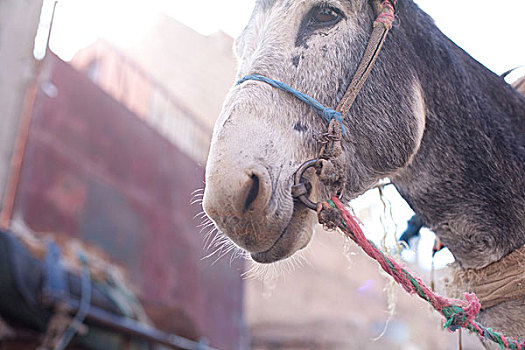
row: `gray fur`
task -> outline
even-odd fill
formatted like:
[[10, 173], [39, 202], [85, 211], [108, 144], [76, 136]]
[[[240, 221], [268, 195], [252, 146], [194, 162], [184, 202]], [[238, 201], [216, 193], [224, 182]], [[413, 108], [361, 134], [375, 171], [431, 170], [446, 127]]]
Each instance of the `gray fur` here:
[[515, 337], [516, 339], [523, 338], [524, 333], [525, 317], [525, 298], [521, 298], [521, 299], [509, 301], [495, 306], [486, 311], [481, 312], [476, 319], [481, 324], [489, 326], [495, 330], [505, 331], [505, 335]]
[[[370, 77], [346, 119], [342, 153], [349, 173], [344, 195], [347, 201], [366, 191], [384, 177], [390, 177], [404, 198], [451, 250], [462, 268], [482, 268], [525, 244], [525, 98], [500, 78], [482, 66], [442, 34], [430, 18], [410, 0], [400, 0], [399, 5], [399, 24], [391, 32]], [[260, 83], [248, 82], [231, 90], [215, 128], [207, 169], [207, 185], [204, 202], [205, 210], [220, 229], [239, 245], [251, 252], [254, 259], [267, 263], [288, 257], [309, 242], [315, 215], [293, 201], [290, 192], [292, 175], [301, 163], [316, 156], [318, 148], [312, 136], [327, 129], [325, 123], [305, 105], [284, 93]], [[345, 17], [333, 27], [310, 30], [303, 20], [318, 0], [260, 0], [243, 35], [237, 40], [236, 50], [240, 60], [239, 77], [249, 74], [261, 74], [284, 82], [312, 96], [327, 106], [336, 106], [347, 88], [367, 43], [375, 13], [367, 0], [337, 0], [321, 1], [337, 7]], [[524, 308], [510, 310], [516, 302], [486, 310], [483, 317], [490, 327], [498, 319], [503, 330], [525, 336]], [[239, 212], [239, 191], [248, 185], [254, 164], [266, 170], [258, 172], [269, 185], [260, 187], [267, 200], [254, 211]], [[329, 195], [314, 180], [314, 196], [325, 198]]]

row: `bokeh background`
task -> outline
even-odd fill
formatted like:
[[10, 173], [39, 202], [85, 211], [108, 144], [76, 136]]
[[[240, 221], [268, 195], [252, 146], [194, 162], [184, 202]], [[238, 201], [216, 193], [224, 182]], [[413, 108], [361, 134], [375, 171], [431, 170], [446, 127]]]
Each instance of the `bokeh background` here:
[[[204, 182], [204, 169], [213, 126], [225, 96], [235, 79], [236, 61], [232, 51], [233, 41], [249, 20], [254, 0], [199, 1], [165, 0], [1, 0], [0, 7], [0, 166], [1, 230], [23, 241], [34, 256], [39, 250], [27, 242], [57, 241], [65, 252], [70, 242], [77, 242], [123, 274], [123, 284], [134, 296], [146, 316], [126, 315], [154, 329], [220, 349], [456, 349], [459, 337], [442, 331], [440, 318], [418, 299], [407, 296], [380, 273], [379, 268], [342, 237], [319, 229], [311, 246], [296, 259], [263, 269], [221, 246], [221, 240], [204, 221], [200, 204]], [[455, 42], [498, 75], [525, 63], [525, 46], [522, 39], [525, 2], [518, 0], [464, 2], [419, 0], [417, 2]], [[432, 259], [433, 233], [426, 230], [402, 252], [396, 242], [413, 213], [392, 187], [386, 187], [382, 195], [375, 189], [351, 203], [371, 239], [395, 254], [428, 282], [432, 263], [438, 271], [454, 260], [446, 248]], [[41, 342], [53, 313], [48, 311], [41, 325], [30, 324], [5, 304], [13, 304], [0, 289], [0, 345], [10, 349], [33, 348]], [[130, 348], [144, 346], [130, 341], [138, 337], [124, 334], [120, 344], [88, 337], [71, 345], [76, 348]], [[481, 349], [480, 341], [463, 334], [464, 349]], [[519, 70], [506, 77], [510, 83], [525, 73]]]

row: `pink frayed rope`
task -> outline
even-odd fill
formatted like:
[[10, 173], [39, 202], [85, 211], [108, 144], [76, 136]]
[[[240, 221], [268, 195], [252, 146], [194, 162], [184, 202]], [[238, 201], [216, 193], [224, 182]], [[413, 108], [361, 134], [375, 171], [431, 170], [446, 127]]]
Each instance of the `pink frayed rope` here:
[[[365, 236], [359, 225], [351, 214], [346, 209], [342, 203], [333, 199], [333, 201], [339, 210], [343, 219], [349, 230], [353, 235], [354, 240], [365, 252], [368, 255], [375, 260], [378, 261], [382, 268], [393, 277], [395, 281], [403, 287], [408, 293], [412, 294], [417, 293], [416, 287], [406, 276], [406, 270], [403, 269], [400, 264], [391, 258], [381, 253]], [[434, 293], [418, 278], [414, 278], [419, 284], [424, 294], [428, 296], [428, 300], [436, 310], [441, 311], [443, 308], [452, 305], [449, 300]], [[461, 302], [460, 300], [454, 300], [454, 302]]]
[[473, 293], [464, 293], [464, 296], [466, 301], [466, 305], [462, 306], [465, 311], [467, 319], [465, 325], [474, 321], [476, 316], [478, 315], [481, 310], [481, 304], [479, 300], [475, 294]]
[[[331, 201], [337, 210], [343, 222], [337, 225], [345, 234], [356, 242], [365, 252], [368, 255], [379, 263], [383, 269], [387, 273], [410, 294], [416, 294], [423, 299], [430, 303], [436, 310], [442, 314], [445, 319], [445, 327], [451, 331], [455, 331], [462, 327], [478, 334], [482, 340], [490, 340], [498, 344], [503, 348], [510, 349], [525, 350], [525, 340], [517, 341], [511, 338], [506, 337], [501, 334], [479, 324], [475, 320], [481, 309], [481, 303], [475, 294], [464, 293], [465, 300], [451, 299], [446, 298], [435, 293], [418, 278], [413, 276], [408, 270], [403, 267], [393, 259], [376, 248], [375, 244], [367, 239], [359, 225], [355, 219], [340, 201], [337, 197], [333, 197]], [[336, 210], [327, 202], [318, 205], [318, 211], [320, 222], [325, 221], [321, 219], [321, 213], [326, 209]]]
[[389, 30], [391, 29], [395, 18], [395, 10], [391, 2], [386, 0], [381, 3], [382, 8], [380, 13], [375, 21], [375, 25], [382, 24]]

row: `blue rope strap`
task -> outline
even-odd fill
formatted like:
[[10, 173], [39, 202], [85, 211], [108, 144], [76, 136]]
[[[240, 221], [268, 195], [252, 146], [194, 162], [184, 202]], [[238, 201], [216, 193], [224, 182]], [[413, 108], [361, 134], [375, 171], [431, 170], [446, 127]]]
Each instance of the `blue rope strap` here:
[[260, 81], [268, 84], [274, 87], [291, 94], [292, 95], [318, 111], [320, 115], [329, 123], [334, 118], [341, 126], [343, 134], [345, 131], [343, 124], [343, 118], [341, 114], [335, 110], [324, 106], [313, 98], [305, 94], [294, 89], [288, 85], [282, 82], [275, 80], [269, 78], [261, 75], [249, 75], [242, 78], [238, 81], [236, 85], [239, 85], [249, 80]]
[[54, 350], [65, 350], [73, 339], [79, 328], [83, 323], [90, 309], [91, 304], [92, 290], [91, 277], [87, 258], [80, 252], [77, 257], [83, 266], [83, 269], [81, 275], [81, 292], [79, 308], [72, 322], [69, 326], [64, 334], [55, 347]]

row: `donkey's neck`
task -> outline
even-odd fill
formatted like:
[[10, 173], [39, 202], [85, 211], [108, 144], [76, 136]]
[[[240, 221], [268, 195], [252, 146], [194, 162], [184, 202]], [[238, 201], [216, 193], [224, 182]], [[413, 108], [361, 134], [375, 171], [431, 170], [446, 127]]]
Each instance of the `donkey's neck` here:
[[419, 150], [410, 165], [392, 179], [402, 195], [428, 226], [432, 228], [450, 249], [461, 266], [467, 268], [479, 268], [498, 260], [525, 243], [525, 99], [499, 77], [481, 65], [442, 34], [428, 17], [411, 2], [401, 2], [399, 14], [401, 25], [389, 40], [397, 41], [399, 45], [408, 45], [415, 71], [425, 98], [426, 119], [424, 136]]

